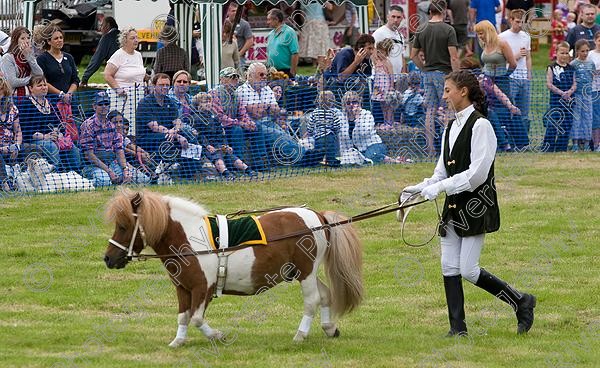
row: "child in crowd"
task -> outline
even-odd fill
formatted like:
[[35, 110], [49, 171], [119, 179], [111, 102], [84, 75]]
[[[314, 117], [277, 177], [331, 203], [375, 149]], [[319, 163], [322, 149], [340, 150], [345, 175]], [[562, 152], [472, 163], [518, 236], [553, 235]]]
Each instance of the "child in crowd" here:
[[[376, 44], [376, 52], [373, 54], [371, 59], [373, 63], [373, 87], [372, 100], [379, 104], [383, 115], [383, 124], [389, 127], [393, 126], [394, 120], [394, 114], [393, 107], [388, 103], [387, 96], [394, 88], [394, 77], [392, 64], [389, 59], [389, 55], [394, 45], [394, 41], [390, 38], [387, 38]], [[376, 116], [376, 122], [379, 120]]]
[[[408, 73], [415, 72], [421, 71], [420, 70], [416, 64], [411, 60], [407, 63]], [[418, 57], [424, 65], [425, 62], [425, 55], [423, 50], [421, 48], [417, 54], [417, 58]]]
[[228, 170], [228, 167], [233, 167], [251, 178], [258, 177], [257, 173], [249, 168], [243, 161], [236, 156], [231, 146], [227, 144], [224, 128], [220, 124], [217, 118], [213, 112], [212, 103], [212, 95], [202, 92], [193, 97], [193, 103], [197, 108], [197, 115], [195, 118], [195, 126], [199, 133], [199, 140], [203, 148], [203, 154], [215, 167], [222, 179], [230, 181], [235, 179], [235, 174]]
[[547, 67], [547, 86], [550, 91], [550, 101], [549, 108], [543, 118], [543, 121], [546, 131], [543, 143], [543, 147], [546, 152], [558, 152], [567, 150], [569, 137], [573, 121], [573, 114], [571, 114], [571, 105], [576, 102], [571, 98], [577, 86], [575, 75], [575, 69], [569, 64], [570, 56], [569, 54], [570, 46], [567, 42], [560, 42], [556, 48], [556, 61]]
[[570, 11], [567, 15], [567, 33], [573, 28], [576, 26], [576, 21], [575, 23], [576, 17], [575, 13], [571, 12]]
[[565, 20], [563, 20], [563, 13], [561, 9], [556, 9], [553, 13], [553, 18], [551, 23], [552, 39], [552, 43], [549, 54], [550, 60], [555, 60], [556, 54], [556, 48], [558, 44], [566, 39], [567, 24]]
[[600, 151], [600, 102], [600, 78], [600, 32], [596, 32], [594, 36], [595, 49], [590, 51], [587, 58], [595, 64], [595, 70], [593, 76], [592, 89], [593, 111], [592, 134], [592, 150]]
[[591, 107], [593, 102], [592, 99], [592, 83], [595, 66], [592, 61], [587, 60], [589, 49], [589, 42], [585, 39], [581, 39], [576, 42], [574, 47], [577, 58], [570, 62], [575, 71], [576, 85], [575, 95], [576, 102], [573, 111], [573, 125], [571, 131], [572, 147], [573, 151], [584, 150], [591, 139], [593, 112]]
[[406, 124], [412, 127], [424, 127], [425, 118], [424, 103], [424, 98], [420, 89], [421, 79], [419, 72], [411, 72], [408, 77], [408, 89], [404, 92], [402, 101], [403, 111], [403, 119]]
[[340, 166], [340, 162], [337, 158], [339, 154], [339, 135], [341, 123], [340, 115], [340, 111], [335, 108], [335, 97], [332, 91], [321, 91], [317, 98], [317, 108], [311, 113], [307, 123], [306, 132], [306, 137], [314, 139], [314, 148], [306, 153], [304, 161], [304, 166], [313, 166], [318, 164], [325, 156], [325, 162], [327, 166], [337, 167]]
[[[116, 128], [117, 133], [123, 137], [123, 147], [127, 164], [132, 175], [132, 183], [143, 184], [156, 183], [155, 176], [153, 172], [148, 167], [150, 164], [151, 159], [148, 153], [140, 147], [137, 147], [126, 134], [129, 130], [129, 121], [124, 117], [122, 113], [116, 110], [113, 110], [108, 113], [107, 118]], [[141, 169], [135, 167], [139, 165]]]

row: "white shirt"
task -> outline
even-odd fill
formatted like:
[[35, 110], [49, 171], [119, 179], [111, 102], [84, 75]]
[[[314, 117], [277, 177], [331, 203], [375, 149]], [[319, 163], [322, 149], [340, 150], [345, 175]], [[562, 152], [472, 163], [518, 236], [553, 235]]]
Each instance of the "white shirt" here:
[[393, 71], [395, 75], [401, 74], [404, 63], [404, 39], [400, 32], [391, 30], [386, 24], [376, 30], [372, 35], [374, 37], [376, 44], [382, 41], [387, 38], [395, 40], [393, 48], [391, 49], [388, 57], [393, 67]]
[[114, 77], [120, 88], [134, 87], [136, 84], [139, 85], [143, 84], [146, 72], [141, 55], [137, 50], [133, 54], [129, 54], [120, 47], [110, 58], [107, 63], [113, 64], [118, 69], [114, 76]]
[[[600, 53], [595, 50], [591, 50], [588, 55], [587, 60], [592, 61], [595, 65], [596, 72], [600, 70]], [[593, 77], [592, 86], [592, 90], [595, 91], [600, 91], [600, 75], [594, 75]]]
[[[473, 191], [486, 181], [492, 163], [494, 162], [497, 145], [497, 140], [491, 123], [486, 118], [478, 118], [474, 125], [472, 133], [470, 158], [471, 162], [468, 169], [449, 178], [446, 171], [443, 154], [445, 147], [445, 139], [446, 129], [442, 137], [441, 153], [432, 177], [423, 181], [427, 186], [443, 180], [446, 195], [452, 195], [466, 191]], [[452, 151], [457, 138], [469, 117], [475, 110], [472, 104], [456, 114], [456, 118], [452, 125], [449, 134], [450, 151]]]
[[[503, 32], [499, 35], [500, 39], [505, 40], [511, 48], [516, 60], [520, 52], [520, 48], [525, 48], [529, 53], [531, 50], [531, 38], [528, 34], [523, 31], [516, 33], [509, 29]], [[528, 71], [526, 61], [526, 57], [522, 57], [517, 62], [517, 66], [514, 72], [511, 77], [515, 79], [527, 79]]]
[[241, 106], [253, 105], [256, 104], [263, 103], [271, 105], [277, 103], [275, 96], [271, 88], [266, 85], [261, 88], [260, 92], [258, 92], [247, 82], [237, 88], [236, 94], [237, 93], [239, 102]]

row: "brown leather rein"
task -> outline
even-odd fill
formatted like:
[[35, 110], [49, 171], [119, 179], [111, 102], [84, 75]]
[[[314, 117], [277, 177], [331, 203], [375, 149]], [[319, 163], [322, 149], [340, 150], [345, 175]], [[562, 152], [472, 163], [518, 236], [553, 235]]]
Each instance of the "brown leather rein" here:
[[[427, 202], [427, 200], [417, 201], [417, 202], [400, 205], [396, 202], [353, 216], [345, 220], [340, 221], [306, 229], [266, 239], [268, 243], [281, 240], [310, 234], [314, 232], [328, 229], [334, 227], [340, 226], [375, 217], [396, 211], [409, 208]], [[196, 251], [192, 251], [184, 253], [175, 253], [159, 255], [155, 254], [135, 254], [128, 256], [129, 260], [136, 258], [140, 261], [155, 258], [180, 257], [193, 256], [209, 254], [214, 254], [231, 252], [255, 246], [257, 244], [247, 244], [243, 245], [234, 246], [223, 249], [211, 249]], [[269, 211], [290, 208], [281, 206], [265, 210], [254, 210], [250, 211], [244, 210], [239, 211], [227, 215], [227, 218], [235, 217], [243, 214], [260, 213], [264, 213]]]

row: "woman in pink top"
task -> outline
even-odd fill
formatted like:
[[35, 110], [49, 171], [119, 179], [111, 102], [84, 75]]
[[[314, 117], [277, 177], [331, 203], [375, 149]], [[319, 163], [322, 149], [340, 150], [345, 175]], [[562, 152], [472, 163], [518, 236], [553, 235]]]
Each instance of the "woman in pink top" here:
[[128, 120], [132, 123], [130, 128], [135, 129], [135, 111], [137, 106], [137, 102], [144, 96], [144, 81], [146, 76], [146, 72], [141, 55], [136, 49], [139, 43], [138, 39], [137, 32], [134, 28], [128, 28], [119, 34], [119, 40], [121, 47], [110, 58], [107, 63], [104, 74], [104, 78], [110, 87], [109, 91], [111, 103], [110, 109], [121, 111]]

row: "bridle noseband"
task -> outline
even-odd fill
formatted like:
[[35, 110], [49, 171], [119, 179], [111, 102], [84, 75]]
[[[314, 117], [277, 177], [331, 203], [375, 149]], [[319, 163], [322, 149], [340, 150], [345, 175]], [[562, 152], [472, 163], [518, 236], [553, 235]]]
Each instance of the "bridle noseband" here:
[[139, 215], [136, 213], [132, 213], [135, 218], [135, 224], [133, 233], [132, 237], [130, 241], [129, 247], [126, 247], [111, 238], [109, 239], [109, 243], [114, 246], [127, 252], [127, 260], [131, 261], [138, 258], [139, 253], [133, 252], [133, 246], [135, 242], [137, 235], [139, 229], [140, 236], [142, 240], [143, 244], [142, 251], [147, 245], [145, 232], [139, 221]]

